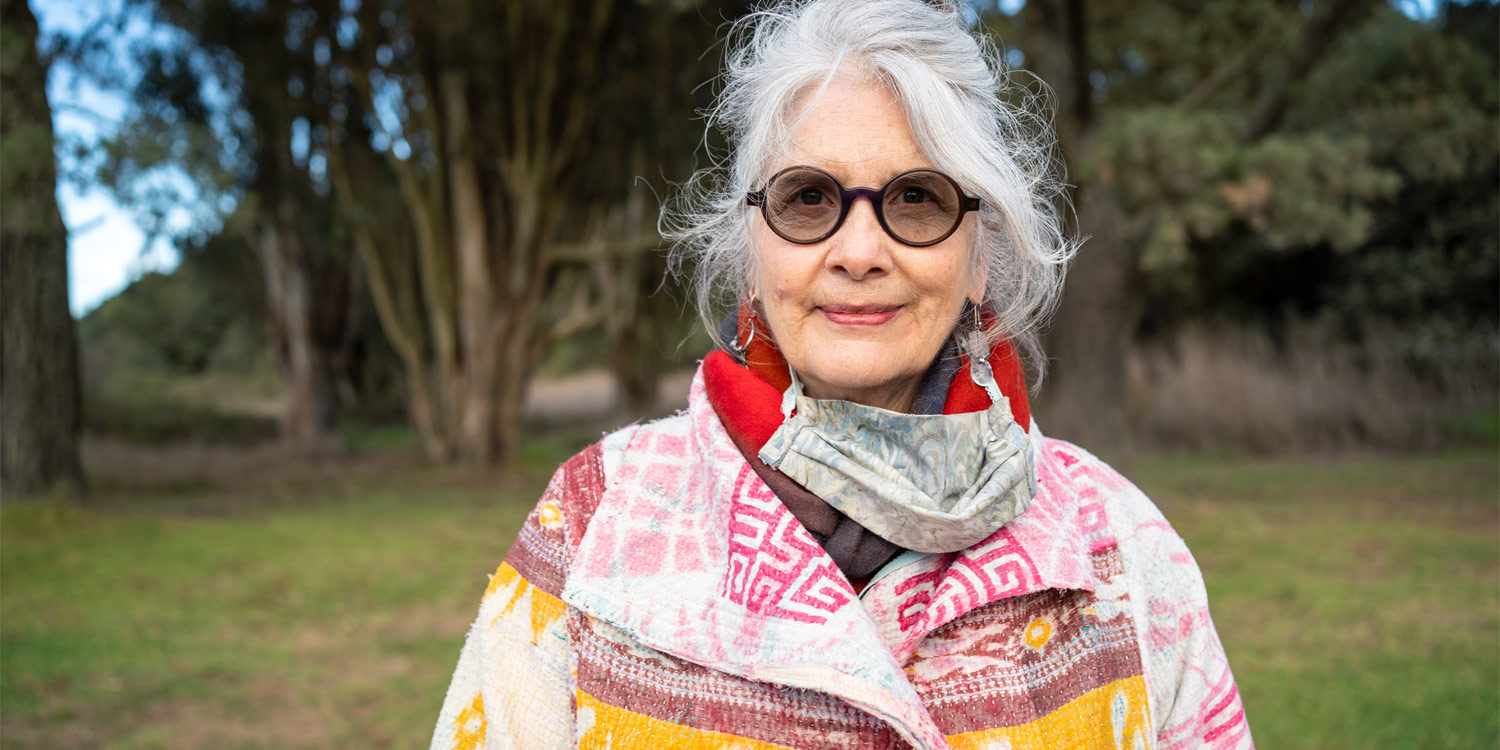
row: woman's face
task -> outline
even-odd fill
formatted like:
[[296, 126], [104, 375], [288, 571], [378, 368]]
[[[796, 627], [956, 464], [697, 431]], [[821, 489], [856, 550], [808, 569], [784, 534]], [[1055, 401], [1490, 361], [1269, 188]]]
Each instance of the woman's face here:
[[[812, 245], [793, 244], [773, 233], [757, 213], [752, 236], [758, 263], [755, 288], [778, 346], [812, 398], [843, 400], [908, 412], [923, 375], [953, 328], [966, 299], [978, 301], [985, 285], [983, 275], [973, 272], [971, 253], [975, 218], [965, 217], [957, 232], [937, 245], [917, 248], [902, 244], [883, 231], [868, 200], [856, 200], [842, 226], [831, 237]], [[887, 89], [841, 77], [833, 82], [807, 112], [780, 161], [768, 175], [792, 165], [809, 165], [828, 171], [844, 186], [878, 188], [898, 174], [915, 168], [933, 168], [914, 143], [901, 105]]]

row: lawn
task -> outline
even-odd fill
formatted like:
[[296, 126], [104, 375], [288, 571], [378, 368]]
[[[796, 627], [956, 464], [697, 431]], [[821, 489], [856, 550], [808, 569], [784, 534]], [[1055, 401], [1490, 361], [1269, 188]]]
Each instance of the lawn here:
[[[522, 469], [507, 477], [406, 467], [357, 471], [338, 465], [284, 482], [144, 484], [103, 482], [89, 507], [52, 502], [3, 508], [0, 519], [0, 738], [5, 748], [368, 748], [425, 746], [469, 620], [487, 580], [556, 461], [573, 447], [557, 440], [532, 447]], [[1214, 616], [1239, 680], [1253, 731], [1261, 748], [1495, 748], [1500, 729], [1500, 486], [1494, 450], [1420, 457], [1258, 461], [1202, 457], [1135, 460], [1127, 473], [1155, 499], [1195, 551], [1208, 583]]]

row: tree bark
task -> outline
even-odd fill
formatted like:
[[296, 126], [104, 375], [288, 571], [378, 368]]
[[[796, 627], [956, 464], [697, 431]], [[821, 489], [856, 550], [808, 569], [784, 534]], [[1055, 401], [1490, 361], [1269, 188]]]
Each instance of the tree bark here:
[[1101, 448], [1116, 446], [1126, 433], [1127, 392], [1127, 364], [1141, 312], [1136, 242], [1127, 235], [1125, 218], [1109, 183], [1098, 181], [1080, 190], [1077, 217], [1081, 233], [1089, 237], [1083, 249], [1086, 254], [1070, 269], [1064, 299], [1055, 316], [1052, 335], [1048, 337], [1047, 350], [1052, 366], [1043, 401], [1049, 434]]
[[81, 413], [77, 342], [68, 300], [67, 233], [56, 203], [56, 173], [51, 115], [45, 93], [46, 70], [36, 51], [37, 23], [24, 0], [4, 0], [0, 8], [0, 147], [6, 156], [0, 184], [0, 491], [13, 498], [48, 492], [59, 486], [70, 492], [82, 492], [84, 481], [78, 446]]
[[261, 222], [260, 237], [256, 247], [263, 271], [274, 343], [286, 393], [286, 403], [281, 417], [282, 437], [290, 442], [312, 446], [331, 438], [333, 419], [333, 390], [328, 355], [314, 335], [313, 282], [297, 225], [295, 201], [284, 195]]
[[[317, 248], [316, 212], [324, 209], [314, 200], [308, 178], [291, 160], [291, 122], [295, 117], [277, 102], [278, 93], [263, 88], [247, 91], [247, 108], [253, 115], [259, 144], [254, 190], [261, 208], [254, 237], [250, 239], [260, 261], [266, 294], [268, 321], [287, 399], [280, 419], [282, 439], [307, 448], [318, 448], [333, 443], [335, 400], [332, 356], [352, 321], [342, 314], [318, 315], [319, 302], [341, 311], [348, 309], [348, 284], [318, 284], [318, 269], [329, 271], [329, 277], [342, 277], [348, 273], [328, 249]], [[235, 50], [242, 60], [254, 53], [253, 49]]]
[[[447, 157], [446, 171], [450, 198], [453, 247], [456, 258], [460, 343], [464, 366], [464, 386], [459, 397], [458, 434], [459, 460], [474, 464], [488, 464], [498, 455], [497, 406], [496, 400], [501, 338], [506, 334], [496, 317], [498, 303], [490, 257], [490, 235], [470, 125], [467, 78], [461, 70], [444, 71], [438, 86], [445, 117]], [[512, 326], [509, 335], [520, 335]]]
[[[1141, 311], [1137, 278], [1137, 244], [1127, 231], [1125, 217], [1106, 176], [1086, 175], [1074, 193], [1077, 235], [1086, 239], [1068, 273], [1064, 294], [1044, 343], [1049, 362], [1048, 377], [1037, 405], [1049, 433], [1094, 446], [1096, 450], [1118, 444], [1126, 429], [1127, 362]], [[1044, 77], [1054, 82], [1062, 110], [1058, 127], [1072, 173], [1089, 160], [1098, 120], [1089, 77], [1092, 66], [1088, 36], [1089, 12], [1085, 0], [1054, 0], [1038, 4], [1035, 12], [1042, 32], [1038, 57]]]

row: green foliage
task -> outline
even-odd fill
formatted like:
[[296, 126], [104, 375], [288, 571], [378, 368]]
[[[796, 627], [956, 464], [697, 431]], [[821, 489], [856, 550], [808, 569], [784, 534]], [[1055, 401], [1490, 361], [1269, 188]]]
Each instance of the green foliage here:
[[[1494, 162], [1495, 85], [1485, 54], [1469, 43], [1383, 7], [1339, 45], [1329, 61], [1297, 90], [1284, 129], [1262, 140], [1246, 142], [1240, 133], [1249, 98], [1236, 102], [1228, 91], [1183, 102], [1132, 104], [1135, 99], [1163, 100], [1164, 95], [1147, 96], [1146, 88], [1156, 83], [1173, 92], [1171, 69], [1200, 67], [1194, 57], [1204, 50], [1188, 44], [1177, 48], [1186, 59], [1148, 59], [1152, 75], [1120, 82], [1103, 105], [1110, 116], [1087, 170], [1112, 183], [1128, 211], [1156, 218], [1144, 255], [1147, 269], [1164, 268], [1168, 261], [1189, 261], [1188, 245], [1209, 246], [1236, 221], [1265, 236], [1263, 247], [1282, 251], [1329, 245], [1344, 251], [1361, 246], [1374, 230], [1375, 214], [1411, 180], [1461, 180], [1474, 169]], [[1126, 41], [1126, 50], [1134, 51], [1138, 44]]]
[[86, 362], [88, 388], [120, 391], [144, 386], [169, 377], [202, 374], [212, 366], [251, 372], [272, 367], [260, 320], [255, 310], [257, 286], [244, 278], [255, 271], [253, 259], [232, 241], [215, 241], [209, 246], [185, 246], [179, 266], [170, 273], [149, 272], [80, 320], [80, 338]]
[[1454, 440], [1483, 445], [1493, 448], [1500, 448], [1500, 411], [1491, 409], [1466, 415], [1452, 421], [1448, 426]]
[[1500, 41], [1493, 33], [1474, 39], [1465, 28], [1500, 30], [1500, 7], [1485, 1], [1469, 6], [1444, 4], [1445, 15], [1428, 24], [1411, 21], [1390, 8], [1379, 8], [1369, 20], [1346, 37], [1332, 56], [1310, 76], [1288, 118], [1287, 129], [1293, 132], [1325, 132], [1341, 137], [1359, 137], [1371, 142], [1370, 160], [1399, 171], [1404, 181], [1428, 182], [1462, 180], [1493, 165], [1500, 147], [1495, 138], [1496, 117], [1500, 115], [1500, 89], [1496, 85], [1495, 56], [1500, 53]]
[[1238, 223], [1263, 237], [1264, 247], [1281, 252], [1327, 243], [1345, 251], [1368, 239], [1374, 224], [1372, 202], [1392, 195], [1400, 184], [1396, 174], [1371, 163], [1369, 143], [1361, 137], [1337, 138], [1321, 132], [1303, 136], [1274, 136], [1252, 144], [1238, 142], [1235, 118], [1220, 112], [1186, 112], [1173, 108], [1151, 107], [1125, 111], [1106, 128], [1089, 167], [1117, 191], [1124, 210], [1149, 219], [1140, 260], [1146, 272], [1169, 273], [1179, 266], [1192, 263], [1195, 245], [1211, 244]]
[[1326, 133], [1315, 133], [1303, 137], [1275, 136], [1256, 144], [1244, 154], [1243, 176], [1238, 185], [1221, 187], [1238, 217], [1265, 236], [1268, 245], [1275, 249], [1300, 248], [1326, 243], [1341, 251], [1356, 247], [1368, 237], [1374, 221], [1372, 203], [1392, 195], [1399, 186], [1398, 177], [1369, 163], [1369, 144], [1360, 137], [1338, 138]]
[[[1373, 324], [1403, 328], [1411, 338], [1450, 339], [1500, 324], [1500, 142], [1495, 138], [1500, 116], [1500, 7], [1493, 3], [1440, 4], [1437, 18], [1421, 22], [1379, 3], [1336, 38], [1306, 76], [1292, 83], [1280, 125], [1263, 137], [1247, 137], [1246, 123], [1310, 21], [1296, 6], [1267, 2], [1178, 5], [1089, 4], [1090, 73], [1086, 76], [1094, 123], [1087, 140], [1073, 145], [1074, 172], [1083, 189], [1109, 189], [1130, 220], [1125, 241], [1134, 245], [1148, 332], [1165, 331], [1189, 319], [1216, 318], [1275, 322], [1288, 313], [1326, 321], [1351, 337]], [[1064, 72], [1042, 40], [1047, 17], [1028, 8], [1017, 16], [991, 20], [1038, 66]], [[1060, 124], [1065, 134], [1080, 126], [1067, 118], [1087, 115], [1077, 105], [1065, 107]]]
[[256, 313], [255, 284], [245, 284], [245, 274], [254, 274], [255, 263], [229, 241], [215, 240], [207, 245], [184, 246], [180, 265], [170, 273], [148, 273], [79, 321], [80, 343], [84, 372], [84, 430], [88, 434], [150, 444], [191, 441], [244, 444], [276, 437], [277, 421], [266, 416], [237, 413], [226, 409], [233, 397], [269, 396], [275, 393], [278, 374], [266, 341], [264, 324]]
[[222, 333], [235, 316], [235, 310], [218, 304], [214, 298], [206, 298], [202, 287], [194, 284], [191, 272], [168, 274], [150, 272], [132, 284], [127, 292], [107, 301], [85, 318], [83, 326], [87, 344], [109, 344], [112, 337], [129, 338], [138, 347], [127, 353], [137, 360], [128, 364], [140, 366], [156, 366], [168, 373], [195, 374], [203, 371], [217, 347]]

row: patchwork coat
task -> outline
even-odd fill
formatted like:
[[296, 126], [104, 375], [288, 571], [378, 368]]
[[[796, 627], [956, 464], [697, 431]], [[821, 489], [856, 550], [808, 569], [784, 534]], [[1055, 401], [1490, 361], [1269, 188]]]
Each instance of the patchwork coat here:
[[983, 541], [955, 554], [906, 554], [857, 594], [833, 562], [744, 460], [705, 397], [701, 371], [684, 414], [615, 432], [566, 463], [553, 479], [485, 592], [438, 721], [431, 748], [922, 748], [1249, 748], [1252, 744], [1239, 695], [1209, 615], [1201, 574], [1182, 540], [1143, 493], [1084, 450], [1031, 431], [1039, 491], [1028, 511]]

